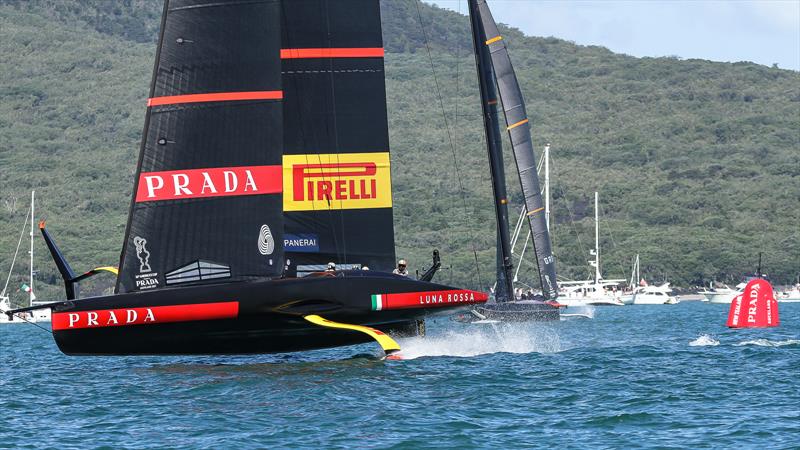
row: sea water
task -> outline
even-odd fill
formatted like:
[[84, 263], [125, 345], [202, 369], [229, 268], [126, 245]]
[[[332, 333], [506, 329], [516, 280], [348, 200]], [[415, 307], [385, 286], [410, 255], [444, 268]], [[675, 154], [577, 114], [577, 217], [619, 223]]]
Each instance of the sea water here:
[[608, 307], [585, 311], [557, 323], [519, 324], [486, 323], [466, 325], [441, 317], [428, 322], [428, 337], [402, 340], [404, 361], [381, 360], [374, 344], [320, 351], [282, 355], [182, 357], [69, 357], [59, 353], [49, 333], [27, 324], [0, 326], [0, 448], [180, 447], [184, 448], [297, 447], [388, 448], [507, 448], [532, 447], [605, 448], [657, 447], [664, 448], [800, 448], [800, 304], [780, 304], [781, 326], [773, 329], [733, 330], [725, 328], [728, 306], [694, 302], [675, 305]]

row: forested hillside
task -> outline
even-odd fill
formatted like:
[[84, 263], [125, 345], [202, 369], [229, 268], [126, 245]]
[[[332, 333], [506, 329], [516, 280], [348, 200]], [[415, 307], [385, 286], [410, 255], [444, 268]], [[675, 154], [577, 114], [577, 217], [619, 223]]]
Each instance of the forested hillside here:
[[[763, 251], [765, 271], [778, 283], [788, 283], [800, 273], [800, 73], [743, 62], [733, 64], [671, 58], [636, 58], [553, 38], [531, 37], [512, 29], [503, 30], [527, 100], [537, 150], [552, 143], [555, 247], [560, 277], [588, 277], [588, 249], [593, 246], [593, 191], [600, 191], [603, 270], [607, 278], [627, 277], [631, 257], [640, 252], [643, 272], [651, 280], [667, 279], [683, 287], [715, 279], [731, 282], [754, 270], [759, 251]], [[161, 9], [160, 2], [145, 0], [0, 0], [0, 268], [3, 281], [19, 236], [31, 188], [38, 191], [37, 219], [44, 218], [76, 270], [118, 262], [143, 122]], [[491, 194], [467, 19], [455, 13], [409, 0], [383, 0], [383, 13], [398, 255], [411, 260], [412, 270], [427, 265], [432, 247], [440, 248], [445, 263], [442, 280], [484, 288], [491, 282], [495, 236]], [[38, 297], [58, 299], [60, 280], [41, 240], [36, 241], [37, 282], [50, 285]], [[9, 288], [17, 301], [27, 262], [25, 253]], [[518, 209], [520, 197], [513, 187], [512, 209]], [[523, 278], [531, 279], [531, 267], [524, 263]], [[513, 175], [513, 162], [508, 152], [507, 171]]]

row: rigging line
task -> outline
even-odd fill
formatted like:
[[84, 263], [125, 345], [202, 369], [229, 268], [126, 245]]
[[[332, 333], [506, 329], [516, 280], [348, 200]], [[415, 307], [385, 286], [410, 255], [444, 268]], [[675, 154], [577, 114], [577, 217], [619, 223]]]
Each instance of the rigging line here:
[[[339, 157], [341, 150], [339, 141], [338, 124], [338, 120], [336, 112], [336, 87], [334, 79], [335, 74], [331, 73], [329, 77], [332, 106], [332, 110], [333, 128], [332, 133], [334, 137], [335, 154], [337, 165], [341, 163]], [[342, 263], [347, 263], [347, 240], [345, 234], [345, 227], [343, 203], [344, 200], [340, 199], [338, 214], [342, 236]], [[330, 45], [331, 33], [330, 16], [328, 8], [329, 4], [326, 1], [324, 5], [325, 10], [324, 15], [326, 22], [328, 44]], [[333, 58], [329, 58], [329, 68], [332, 72], [334, 68]], [[331, 200], [329, 197], [328, 204], [330, 209]], [[341, 175], [337, 178], [341, 179]]]
[[[303, 118], [303, 108], [297, 108], [298, 129], [303, 145], [304, 158], [307, 164], [311, 164], [312, 158], [316, 159], [318, 164], [323, 164], [320, 153], [309, 155], [306, 150], [310, 140], [306, 135]], [[331, 198], [325, 199], [329, 208], [317, 210], [316, 202], [311, 198], [311, 212], [324, 211], [320, 213], [327, 215], [329, 220], [324, 223], [334, 232], [332, 224], [335, 219], [333, 211], [331, 207]], [[339, 242], [338, 233], [332, 232], [334, 247], [336, 250], [336, 258], [339, 259], [341, 255]], [[295, 97], [299, 98], [300, 89], [298, 86], [299, 82], [292, 78], [292, 86], [296, 93]], [[292, 33], [287, 30], [286, 35], [286, 44], [291, 48], [295, 48], [292, 44]], [[285, 5], [281, 5], [281, 16], [284, 23], [288, 22]], [[322, 180], [326, 181], [327, 174], [322, 170]], [[285, 81], [282, 76], [282, 85], [289, 85]], [[320, 11], [319, 14], [327, 14], [324, 12]], [[284, 215], [284, 223], [287, 221]], [[284, 253], [284, 260], [287, 258]]]
[[[418, 15], [420, 27], [422, 31], [430, 65], [432, 70], [438, 100], [442, 113], [443, 119], [454, 160], [454, 168], [458, 182], [465, 213], [468, 217], [469, 212], [461, 176], [458, 166], [457, 156], [455, 146], [447, 118], [436, 73], [429, 42], [422, 17], [419, 5], [422, 0], [417, 0], [415, 4]], [[470, 235], [476, 270], [479, 286], [483, 286], [482, 280], [475, 242], [474, 233], [470, 230], [469, 235]]]
[[13, 270], [20, 246], [25, 233], [28, 220], [31, 211], [30, 206], [26, 213], [25, 219], [17, 246], [10, 267], [8, 276], [1, 295], [5, 295]]
[[[610, 224], [604, 226], [604, 229], [607, 230], [611, 239], [612, 245], [615, 250], [617, 247]], [[618, 259], [617, 264], [622, 270], [622, 273], [625, 273], [626, 269], [623, 261], [619, 260]], [[604, 207], [601, 207], [602, 209], [601, 215], [605, 216], [604, 211], [605, 211]]]
[[[39, 325], [35, 322], [29, 320], [21, 316], [22, 313], [18, 313], [16, 314], [12, 314], [15, 316], [19, 319], [40, 329], [47, 333], [52, 335], [53, 333], [52, 331], [45, 328]], [[0, 314], [6, 314], [6, 312], [1, 310], [0, 309]]]
[[[579, 233], [575, 225], [574, 215], [569, 205], [569, 203], [561, 185], [556, 185], [561, 195], [561, 198], [566, 209], [568, 213], [569, 224], [572, 230], [576, 237], [580, 250], [583, 255], [586, 255], [587, 253], [585, 246], [584, 246]], [[551, 173], [556, 176], [557, 173], [557, 169], [555, 165], [555, 160], [551, 158], [551, 162], [552, 168]], [[551, 220], [552, 218], [552, 212], [551, 214]], [[588, 272], [591, 274], [591, 271]], [[552, 188], [552, 182], [551, 185]]]

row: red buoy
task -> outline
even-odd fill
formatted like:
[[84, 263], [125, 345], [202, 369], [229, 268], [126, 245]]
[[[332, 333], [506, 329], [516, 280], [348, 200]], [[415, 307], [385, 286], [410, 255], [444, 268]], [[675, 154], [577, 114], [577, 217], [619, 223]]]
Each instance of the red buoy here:
[[756, 277], [747, 284], [742, 294], [736, 296], [731, 304], [727, 324], [731, 328], [749, 328], [774, 327], [779, 325], [779, 318], [778, 305], [771, 284], [767, 281]]

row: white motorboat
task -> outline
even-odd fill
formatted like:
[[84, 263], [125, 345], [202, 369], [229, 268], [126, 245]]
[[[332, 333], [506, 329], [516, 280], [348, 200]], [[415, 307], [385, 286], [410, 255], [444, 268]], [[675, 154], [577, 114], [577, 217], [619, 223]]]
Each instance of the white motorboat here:
[[634, 294], [633, 304], [645, 305], [668, 304], [675, 304], [679, 303], [677, 297], [670, 295], [673, 291], [669, 286], [670, 283], [665, 283], [659, 286], [644, 286], [638, 287]]
[[620, 292], [618, 288], [620, 280], [601, 280], [597, 282], [593, 280], [575, 281], [560, 282], [560, 293], [558, 299], [558, 303], [568, 306], [625, 306], [620, 297]]
[[800, 303], [800, 283], [798, 283], [789, 290], [777, 293], [776, 296], [776, 301], [783, 303]]
[[724, 304], [730, 304], [736, 296], [742, 293], [746, 283], [741, 283], [736, 286], [736, 289], [732, 289], [726, 286], [718, 287], [708, 291], [703, 291], [702, 294], [707, 298], [709, 303]]

